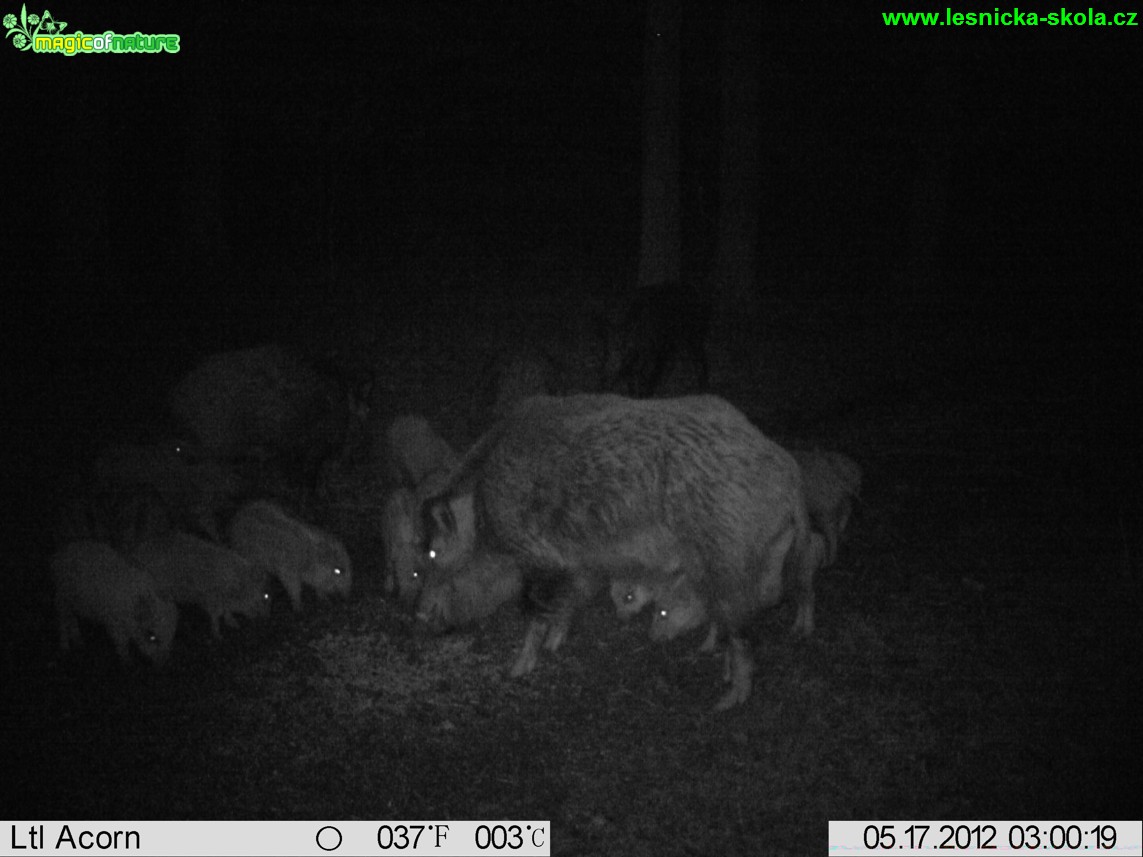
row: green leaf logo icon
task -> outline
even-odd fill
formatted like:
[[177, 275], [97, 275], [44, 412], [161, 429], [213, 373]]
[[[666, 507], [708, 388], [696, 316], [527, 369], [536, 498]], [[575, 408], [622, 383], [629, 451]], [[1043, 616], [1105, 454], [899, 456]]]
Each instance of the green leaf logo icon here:
[[19, 18], [14, 14], [7, 14], [3, 16], [2, 23], [6, 30], [6, 37], [12, 38], [14, 46], [18, 49], [24, 51], [31, 49], [34, 37], [41, 32], [47, 35], [55, 36], [61, 34], [68, 24], [54, 19], [49, 10], [45, 10], [42, 15], [28, 14], [25, 3], [21, 8]]

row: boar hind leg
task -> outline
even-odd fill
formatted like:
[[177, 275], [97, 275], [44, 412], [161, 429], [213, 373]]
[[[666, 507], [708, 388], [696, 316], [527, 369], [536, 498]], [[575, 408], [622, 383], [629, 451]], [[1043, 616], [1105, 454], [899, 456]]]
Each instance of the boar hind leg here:
[[550, 624], [544, 640], [544, 648], [550, 652], [556, 652], [568, 634], [569, 619], [564, 617], [557, 617]]
[[721, 712], [745, 702], [750, 697], [754, 667], [754, 659], [748, 642], [736, 634], [731, 634], [727, 655], [727, 665], [730, 675], [731, 687], [714, 706], [714, 711]]
[[550, 628], [549, 622], [542, 618], [535, 618], [530, 623], [526, 632], [523, 646], [510, 671], [510, 676], [514, 678], [519, 677], [531, 672], [536, 666], [540, 647], [548, 633]]
[[572, 620], [582, 606], [587, 604], [601, 584], [593, 572], [586, 570], [577, 570], [564, 584], [558, 605], [550, 615], [548, 629], [544, 643], [544, 648], [551, 652], [557, 651], [566, 637]]
[[541, 644], [550, 652], [556, 652], [566, 637], [570, 623], [578, 607], [590, 593], [590, 588], [584, 585], [578, 580], [572, 584], [572, 591], [565, 594], [563, 602], [554, 611], [532, 620], [526, 633], [523, 647], [510, 672], [511, 677], [519, 677], [531, 671], [536, 665]]
[[824, 568], [830, 566], [835, 562], [838, 553], [840, 541], [848, 523], [852, 510], [851, 502], [849, 497], [844, 497], [831, 517], [830, 525], [825, 531], [827, 551], [820, 567]]
[[796, 615], [792, 633], [810, 637], [814, 629], [814, 607], [815, 599], [813, 581], [817, 569], [825, 563], [828, 550], [824, 537], [817, 533], [812, 533], [801, 556], [797, 557], [798, 566], [794, 583], [794, 592], [796, 608]]
[[713, 652], [716, 650], [718, 639], [718, 626], [716, 622], [711, 622], [707, 637], [701, 645], [698, 651], [706, 653]]
[[544, 642], [544, 648], [550, 652], [556, 652], [562, 644], [566, 637], [578, 602], [567, 604], [550, 618]]

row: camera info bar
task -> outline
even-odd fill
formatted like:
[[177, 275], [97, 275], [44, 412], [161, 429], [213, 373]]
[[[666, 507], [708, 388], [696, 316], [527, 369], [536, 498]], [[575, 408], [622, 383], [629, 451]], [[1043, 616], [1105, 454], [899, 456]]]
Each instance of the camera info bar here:
[[360, 857], [371, 855], [409, 855], [443, 857], [458, 855], [513, 855], [545, 857], [550, 854], [550, 821], [141, 821], [137, 822], [15, 821], [0, 823], [0, 857], [53, 857], [57, 855], [133, 855], [137, 857], [210, 857], [215, 854], [242, 857]]

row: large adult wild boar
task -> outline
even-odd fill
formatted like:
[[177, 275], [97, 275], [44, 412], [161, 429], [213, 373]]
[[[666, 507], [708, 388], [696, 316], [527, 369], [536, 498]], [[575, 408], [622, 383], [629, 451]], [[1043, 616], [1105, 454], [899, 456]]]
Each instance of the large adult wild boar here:
[[280, 465], [295, 481], [313, 488], [324, 463], [343, 453], [354, 426], [364, 418], [365, 402], [349, 385], [315, 369], [312, 365], [278, 346], [269, 346], [213, 354], [190, 371], [171, 392], [170, 406], [175, 419], [209, 457], [226, 461], [246, 460], [272, 461]]
[[657, 584], [672, 578], [682, 566], [713, 618], [728, 634], [732, 687], [716, 706], [720, 711], [745, 701], [751, 691], [754, 660], [744, 634], [754, 615], [791, 592], [797, 604], [795, 630], [808, 635], [813, 629], [813, 563], [808, 555], [810, 533], [799, 469], [792, 457], [725, 401], [711, 395], [668, 400], [633, 400], [609, 395], [526, 399], [474, 446], [440, 495], [427, 503], [430, 554], [439, 562], [459, 566], [470, 560], [451, 549], [459, 537], [448, 502], [461, 492], [471, 491], [475, 502], [476, 551], [510, 553], [520, 564], [525, 588], [540, 587], [554, 594], [549, 609], [532, 620], [510, 674], [522, 675], [535, 668], [541, 643], [554, 652], [562, 642], [574, 611], [613, 579], [643, 579]]
[[162, 594], [153, 578], [145, 571], [130, 563], [109, 545], [88, 540], [69, 543], [55, 553], [49, 563], [55, 590], [55, 601], [61, 649], [68, 650], [71, 644], [80, 639], [79, 619], [83, 618], [102, 625], [111, 637], [118, 657], [124, 664], [130, 660], [129, 644], [133, 643], [141, 654], [156, 665], [162, 665], [168, 657], [177, 627], [178, 611], [173, 601]]

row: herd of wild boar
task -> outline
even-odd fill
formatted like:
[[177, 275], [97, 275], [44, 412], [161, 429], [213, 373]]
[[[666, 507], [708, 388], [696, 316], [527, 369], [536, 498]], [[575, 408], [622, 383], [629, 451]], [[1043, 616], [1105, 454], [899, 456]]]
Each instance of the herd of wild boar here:
[[[749, 698], [754, 670], [750, 631], [759, 612], [789, 597], [795, 606], [794, 632], [808, 636], [814, 629], [814, 574], [834, 562], [863, 479], [859, 465], [840, 453], [784, 450], [724, 399], [706, 394], [673, 399], [633, 398], [606, 393], [559, 395], [551, 362], [531, 351], [498, 362], [489, 429], [461, 457], [420, 415], [390, 417], [366, 444], [370, 463], [379, 463], [386, 494], [374, 518], [385, 550], [383, 591], [438, 632], [484, 619], [508, 601], [522, 601], [532, 616], [510, 673], [517, 677], [536, 669], [541, 648], [554, 652], [562, 644], [575, 613], [607, 589], [619, 618], [628, 619], [652, 605], [651, 637], [666, 640], [700, 627], [709, 628], [704, 649], [726, 644], [725, 679], [730, 686], [715, 708], [727, 709]], [[213, 636], [239, 616], [251, 621], [268, 614], [272, 593], [284, 591], [293, 610], [302, 610], [306, 588], [320, 597], [349, 595], [353, 577], [351, 560], [339, 538], [310, 524], [285, 498], [320, 496], [324, 472], [348, 450], [351, 435], [364, 418], [364, 396], [276, 346], [215, 354], [190, 371], [170, 394], [170, 411], [179, 441], [109, 448], [98, 457], [87, 489], [64, 511], [58, 552], [50, 559], [62, 649], [79, 639], [79, 619], [104, 627], [121, 659], [129, 660], [131, 645], [157, 665], [169, 656], [181, 606], [205, 612]], [[623, 320], [603, 379], [605, 387], [641, 397], [653, 394], [679, 355], [688, 355], [699, 386], [706, 388], [705, 315], [674, 285], [655, 300], [642, 296]]]
[[130, 660], [130, 642], [153, 663], [162, 664], [169, 656], [182, 606], [205, 613], [213, 636], [221, 636], [221, 625], [235, 625], [239, 615], [251, 621], [269, 615], [275, 579], [295, 610], [302, 609], [304, 586], [320, 597], [349, 594], [353, 567], [341, 541], [284, 509], [283, 486], [295, 486], [302, 497], [312, 493], [326, 463], [339, 455], [361, 410], [354, 396], [303, 360], [276, 346], [215, 354], [188, 373], [170, 394], [170, 410], [179, 439], [111, 446], [98, 454], [85, 485], [62, 512], [57, 539], [62, 545], [50, 560], [61, 646], [64, 650], [80, 638], [79, 618], [105, 628], [121, 660]]

